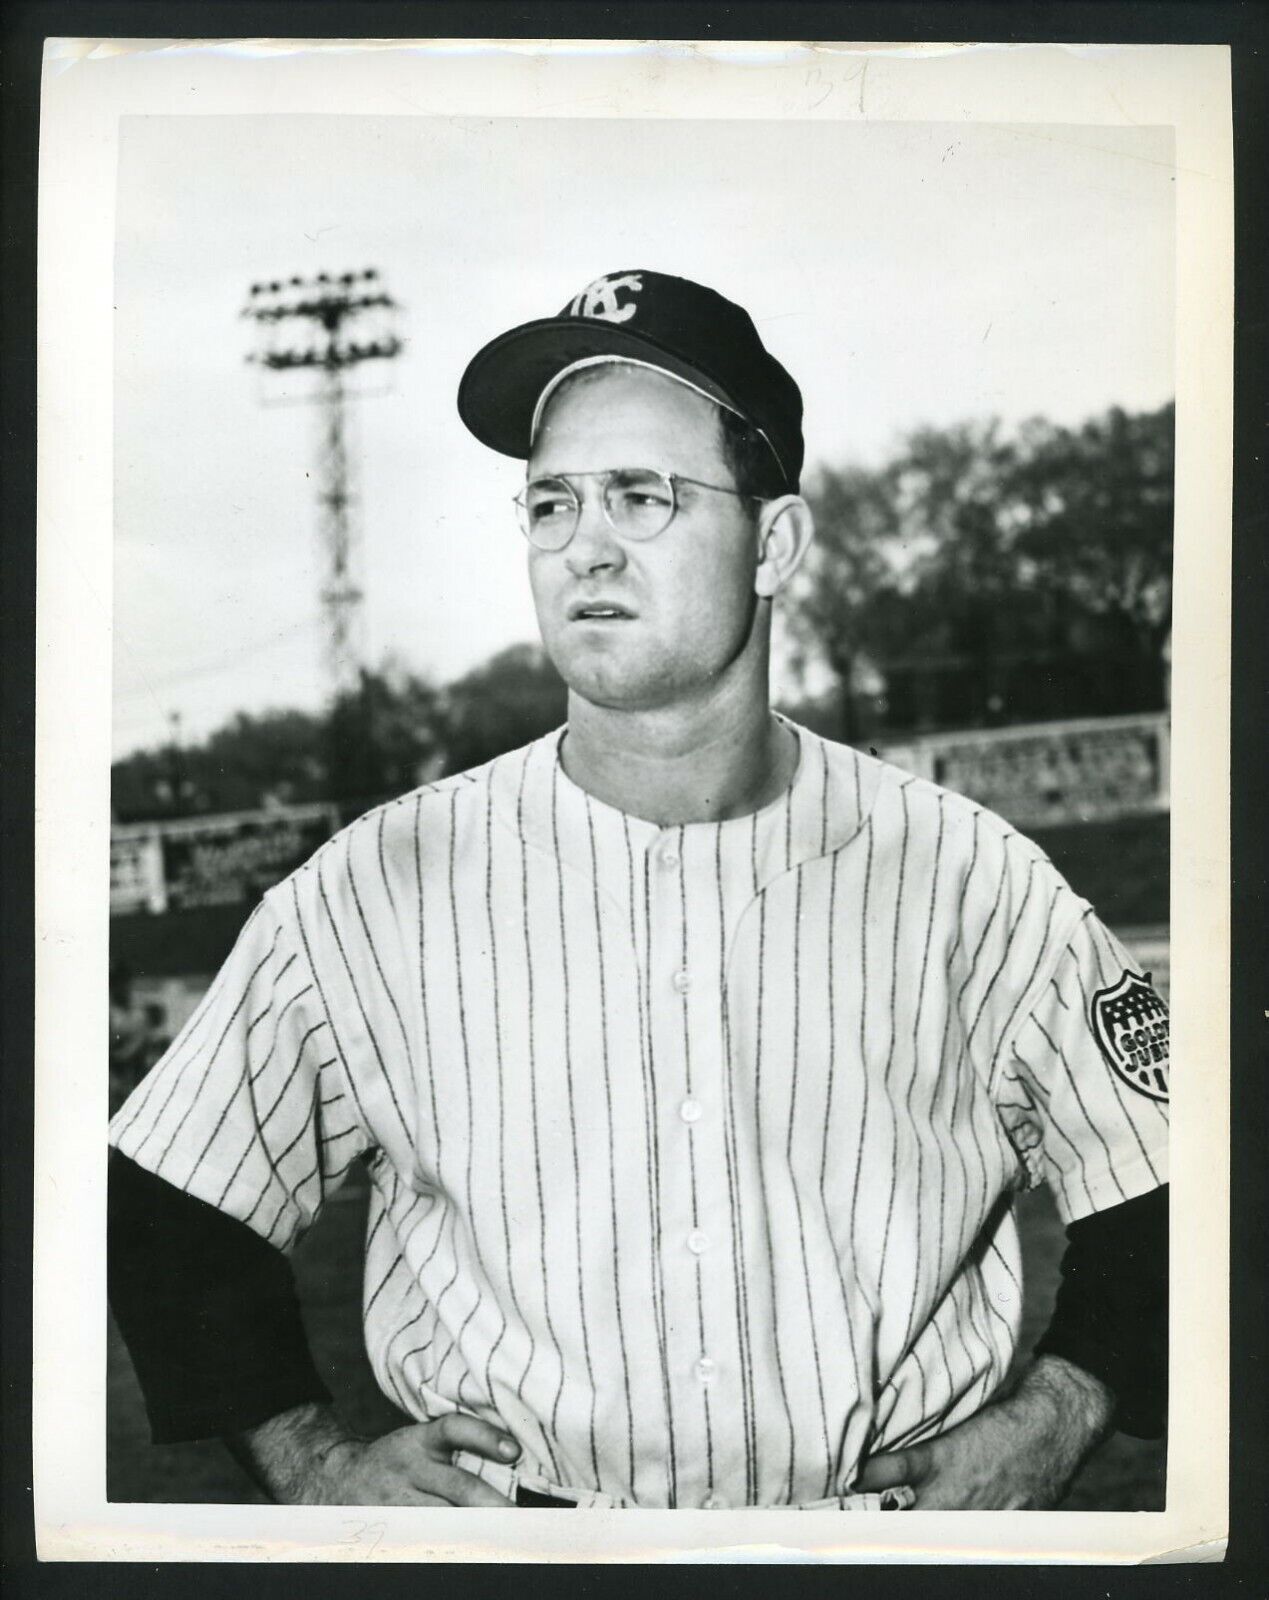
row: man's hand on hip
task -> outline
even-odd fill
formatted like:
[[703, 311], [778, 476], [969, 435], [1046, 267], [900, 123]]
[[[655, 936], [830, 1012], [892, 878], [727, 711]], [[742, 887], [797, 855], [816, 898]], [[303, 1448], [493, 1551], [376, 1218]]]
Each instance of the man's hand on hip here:
[[406, 1425], [376, 1439], [359, 1438], [345, 1429], [329, 1406], [303, 1405], [226, 1441], [234, 1455], [276, 1502], [296, 1504], [361, 1505], [445, 1505], [501, 1508], [512, 1503], [476, 1476], [452, 1464], [453, 1453], [462, 1450], [508, 1466], [519, 1455], [519, 1447], [509, 1435], [480, 1418], [454, 1413], [429, 1422]]
[[854, 1486], [857, 1490], [874, 1491], [906, 1483], [916, 1492], [915, 1509], [1048, 1509], [1058, 1504], [1084, 1458], [1107, 1435], [1114, 1409], [1114, 1398], [1100, 1381], [1060, 1357], [1045, 1355], [1030, 1367], [1012, 1394], [939, 1437], [868, 1459]]

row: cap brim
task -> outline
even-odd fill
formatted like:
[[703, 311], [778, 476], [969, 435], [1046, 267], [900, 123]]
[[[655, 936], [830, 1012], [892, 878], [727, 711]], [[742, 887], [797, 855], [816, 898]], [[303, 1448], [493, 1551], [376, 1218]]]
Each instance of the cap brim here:
[[735, 403], [713, 375], [669, 352], [657, 340], [601, 318], [552, 318], [520, 325], [487, 344], [472, 358], [460, 383], [457, 402], [460, 418], [477, 439], [499, 453], [526, 460], [530, 452], [532, 420], [539, 396], [554, 377], [573, 363], [597, 355], [625, 356], [650, 363], [701, 388], [735, 410]]

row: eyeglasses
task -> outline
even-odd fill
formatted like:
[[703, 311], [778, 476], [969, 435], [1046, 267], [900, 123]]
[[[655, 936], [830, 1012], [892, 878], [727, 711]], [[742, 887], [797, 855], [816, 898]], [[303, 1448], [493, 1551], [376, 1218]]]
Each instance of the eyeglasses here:
[[666, 474], [651, 468], [619, 468], [602, 471], [573, 473], [568, 476], [551, 476], [532, 479], [514, 499], [521, 528], [535, 549], [558, 552], [568, 546], [580, 522], [582, 501], [569, 479], [596, 478], [600, 480], [601, 506], [608, 525], [622, 538], [633, 541], [648, 541], [664, 531], [679, 510], [678, 485], [683, 484], [760, 502], [764, 498], [674, 473]]

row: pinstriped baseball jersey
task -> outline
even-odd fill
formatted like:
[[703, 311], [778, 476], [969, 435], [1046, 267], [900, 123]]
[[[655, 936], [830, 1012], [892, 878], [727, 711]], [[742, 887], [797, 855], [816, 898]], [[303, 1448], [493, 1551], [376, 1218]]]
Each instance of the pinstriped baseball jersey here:
[[[372, 1177], [364, 1291], [366, 1346], [383, 1390], [416, 1419], [460, 1409], [503, 1423], [518, 1437], [529, 1477], [643, 1507], [810, 1503], [849, 1492], [863, 1455], [930, 1436], [976, 1411], [1005, 1375], [1018, 1337], [1021, 1267], [1010, 1197], [1019, 1186], [1047, 1179], [1069, 1221], [1165, 1182], [1166, 1055], [1159, 1053], [1161, 1003], [1119, 945], [1034, 845], [977, 805], [798, 728], [798, 774], [781, 798], [749, 818], [662, 828], [593, 800], [563, 773], [558, 734], [369, 813], [263, 898], [198, 1013], [112, 1123], [112, 1142], [136, 1161], [289, 1250], [359, 1154]], [[466, 1459], [495, 1485], [505, 1468]]]

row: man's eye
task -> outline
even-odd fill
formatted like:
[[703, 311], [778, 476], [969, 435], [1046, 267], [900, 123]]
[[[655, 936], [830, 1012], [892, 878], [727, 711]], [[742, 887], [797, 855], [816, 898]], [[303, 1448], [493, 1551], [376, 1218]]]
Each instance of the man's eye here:
[[575, 502], [567, 487], [540, 485], [531, 488], [526, 495], [526, 503], [530, 519], [536, 524], [569, 516], [575, 508]]
[[671, 503], [669, 487], [661, 480], [640, 474], [633, 474], [615, 479], [610, 487], [610, 495], [630, 510], [655, 509], [667, 509]]

